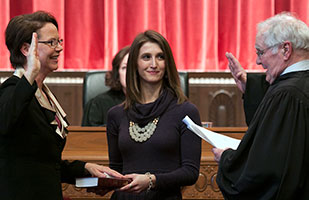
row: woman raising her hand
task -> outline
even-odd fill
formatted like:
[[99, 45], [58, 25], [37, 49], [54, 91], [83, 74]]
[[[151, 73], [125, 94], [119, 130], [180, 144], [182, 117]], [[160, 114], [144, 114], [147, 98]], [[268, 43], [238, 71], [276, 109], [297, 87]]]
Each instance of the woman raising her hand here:
[[0, 178], [1, 200], [37, 200], [41, 199], [48, 200], [62, 200], [62, 191], [61, 182], [75, 183], [75, 177], [90, 176], [90, 175], [104, 177], [104, 171], [114, 176], [122, 177], [120, 174], [106, 167], [91, 163], [87, 163], [80, 161], [76, 161], [70, 162], [61, 160], [61, 156], [66, 140], [68, 122], [67, 122], [65, 113], [52, 93], [49, 89], [43, 82], [47, 75], [58, 68], [58, 57], [63, 49], [61, 40], [58, 33], [58, 24], [55, 18], [50, 14], [43, 11], [39, 11], [31, 14], [20, 15], [11, 19], [6, 30], [6, 44], [10, 52], [10, 60], [12, 65], [15, 69], [14, 75], [3, 82], [0, 88]]

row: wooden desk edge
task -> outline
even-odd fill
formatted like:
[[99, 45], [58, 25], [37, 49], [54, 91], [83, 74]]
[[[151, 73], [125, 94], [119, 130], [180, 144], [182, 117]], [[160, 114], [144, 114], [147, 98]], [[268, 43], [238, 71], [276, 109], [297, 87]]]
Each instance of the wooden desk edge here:
[[[69, 132], [86, 132], [106, 132], [106, 128], [105, 126], [99, 127], [81, 126], [69, 126], [68, 129]], [[206, 129], [210, 130], [214, 132], [223, 133], [244, 133], [247, 131], [247, 127], [212, 127]]]

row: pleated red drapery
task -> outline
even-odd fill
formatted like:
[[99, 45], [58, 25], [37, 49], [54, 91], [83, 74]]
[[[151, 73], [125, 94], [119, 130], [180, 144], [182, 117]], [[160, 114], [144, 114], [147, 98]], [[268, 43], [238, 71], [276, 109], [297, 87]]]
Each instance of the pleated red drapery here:
[[39, 10], [44, 10], [52, 13], [58, 19], [60, 36], [64, 39], [64, 50], [60, 59], [59, 69], [80, 71], [96, 69], [111, 69], [111, 61], [116, 52], [122, 47], [131, 43], [136, 35], [144, 30], [151, 29], [158, 31], [166, 37], [170, 44], [179, 70], [196, 71], [227, 71], [227, 61], [224, 55], [226, 51], [232, 52], [247, 70], [261, 70], [261, 67], [255, 64], [256, 57], [254, 48], [256, 28], [257, 23], [277, 13], [284, 11], [292, 11], [308, 24], [309, 20], [309, 0], [303, 0], [248, 0], [93, 0], [89, 1], [81, 0], [0, 0], [0, 7], [0, 62], [0, 70], [11, 70], [9, 59], [9, 53], [5, 45], [4, 32], [9, 19], [16, 15], [28, 13]]

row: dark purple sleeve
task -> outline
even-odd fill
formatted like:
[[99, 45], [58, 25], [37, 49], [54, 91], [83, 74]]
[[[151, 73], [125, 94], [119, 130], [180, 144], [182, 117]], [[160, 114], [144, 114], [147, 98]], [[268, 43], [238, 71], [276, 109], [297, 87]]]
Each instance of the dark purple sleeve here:
[[158, 189], [162, 188], [167, 188], [173, 186], [177, 187], [194, 184], [197, 181], [199, 173], [201, 153], [201, 139], [197, 135], [190, 131], [182, 121], [182, 120], [187, 114], [196, 124], [201, 125], [199, 113], [196, 107], [192, 104], [187, 102], [182, 108], [182, 113], [180, 117], [179, 125], [180, 129], [180, 142], [181, 150], [180, 148], [181, 160], [181, 167], [178, 168], [170, 172], [166, 173], [155, 174], [156, 178], [156, 188]]
[[116, 120], [123, 118], [119, 114], [124, 112], [120, 112], [119, 108], [121, 107], [116, 106], [109, 111], [107, 115], [107, 136], [108, 142], [109, 162], [109, 167], [119, 172], [120, 173], [122, 173], [122, 169], [123, 163], [121, 153], [119, 147], [118, 149], [118, 144], [119, 120]]

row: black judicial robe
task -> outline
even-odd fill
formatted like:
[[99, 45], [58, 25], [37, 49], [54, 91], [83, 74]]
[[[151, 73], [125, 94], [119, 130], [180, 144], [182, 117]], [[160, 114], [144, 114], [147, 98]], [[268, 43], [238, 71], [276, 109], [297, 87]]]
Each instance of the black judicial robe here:
[[125, 95], [122, 90], [118, 91], [110, 89], [109, 91], [102, 93], [98, 95], [94, 98], [89, 101], [85, 106], [83, 114], [82, 122], [82, 126], [106, 126], [107, 120], [107, 113], [110, 108], [121, 103], [125, 100]]
[[217, 176], [217, 183], [225, 199], [235, 199], [239, 200], [246, 199], [278, 199], [282, 200], [287, 199], [309, 199], [309, 139], [309, 71], [303, 72], [292, 72], [279, 77], [268, 89], [253, 118], [237, 150], [227, 150], [222, 153]]
[[243, 98], [244, 109], [247, 126], [249, 126], [250, 123], [256, 111], [266, 92], [269, 86], [269, 84], [266, 80], [266, 74], [264, 73], [247, 73], [247, 77], [246, 88]]

